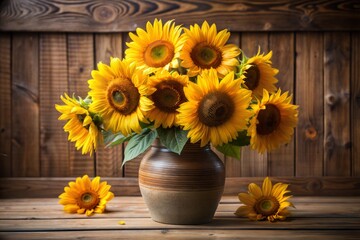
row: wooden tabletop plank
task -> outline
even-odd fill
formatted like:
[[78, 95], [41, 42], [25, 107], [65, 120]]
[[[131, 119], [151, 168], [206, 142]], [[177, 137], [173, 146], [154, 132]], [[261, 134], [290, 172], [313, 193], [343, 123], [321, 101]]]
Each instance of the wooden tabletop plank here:
[[[230, 229], [241, 229], [272, 230], [279, 229], [288, 230], [295, 229], [318, 230], [327, 230], [331, 229], [342, 230], [359, 230], [360, 222], [360, 218], [295, 218], [288, 218], [290, 220], [273, 223], [266, 221], [257, 222], [242, 218], [233, 217], [231, 218], [214, 218], [211, 223], [199, 225], [174, 225], [158, 223], [149, 218], [98, 218], [76, 219], [71, 218], [67, 219], [50, 219], [8, 220], [10, 219], [0, 220], [0, 231], [63, 231], [84, 230], [88, 231], [93, 230], [109, 230], [164, 229], [196, 229], [200, 230], [215, 229], [221, 229], [225, 230]], [[124, 221], [126, 225], [120, 225], [118, 221]]]
[[115, 239], [176, 239], [180, 240], [189, 239], [195, 240], [202, 239], [254, 239], [270, 239], [287, 240], [291, 237], [292, 240], [302, 240], [305, 238], [313, 240], [321, 240], [325, 239], [330, 240], [337, 240], [356, 239], [355, 236], [360, 236], [360, 230], [343, 231], [331, 230], [264, 230], [260, 231], [248, 230], [216, 230], [210, 229], [203, 231], [184, 229], [179, 230], [177, 229], [166, 229], [161, 230], [140, 230], [142, 231], [124, 230], [120, 231], [116, 230], [94, 231], [42, 232], [0, 232], [0, 239], [19, 240], [58, 239], [68, 239], [72, 238], [93, 240], [104, 239], [110, 240]]
[[[236, 196], [223, 196], [214, 218], [211, 223], [199, 225], [171, 225], [159, 223], [152, 220], [142, 197], [117, 197], [107, 204], [107, 212], [103, 214], [96, 214], [90, 217], [83, 215], [65, 213], [57, 198], [0, 199], [0, 239], [64, 239], [68, 238], [105, 239], [157, 239], [165, 237], [169, 239], [281, 239], [356, 239], [360, 234], [360, 197], [293, 197], [293, 202], [297, 209], [291, 209], [292, 215], [285, 221], [273, 223], [265, 221], [258, 222], [236, 217], [233, 213], [240, 204]], [[124, 226], [118, 223], [124, 221]]]
[[[0, 219], [58, 219], [75, 218], [73, 219], [89, 218], [84, 215], [64, 213], [62, 205], [58, 204], [58, 199], [26, 199], [16, 199], [12, 201], [9, 199], [4, 200], [0, 200]], [[296, 208], [292, 209], [290, 208], [293, 218], [305, 218], [320, 217], [324, 218], [349, 217], [360, 217], [360, 197], [344, 198], [334, 198], [334, 202], [329, 198], [318, 198], [314, 197], [312, 202], [310, 197], [306, 199], [299, 197], [294, 197], [292, 201]], [[147, 207], [141, 197], [117, 197], [107, 204], [107, 210], [105, 214], [95, 214], [90, 218], [141, 218], [150, 217]], [[234, 217], [234, 213], [241, 204], [236, 197], [225, 196], [219, 205], [215, 217]]]

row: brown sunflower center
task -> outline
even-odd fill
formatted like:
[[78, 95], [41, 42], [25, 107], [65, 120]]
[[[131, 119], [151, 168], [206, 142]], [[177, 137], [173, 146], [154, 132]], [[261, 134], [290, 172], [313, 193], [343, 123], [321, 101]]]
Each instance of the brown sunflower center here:
[[260, 73], [259, 69], [256, 64], [251, 64], [251, 66], [246, 72], [244, 75], [245, 75], [245, 84], [248, 88], [249, 90], [253, 90], [257, 88], [260, 82]]
[[167, 41], [162, 40], [158, 40], [149, 44], [146, 49], [144, 53], [144, 60], [147, 65], [151, 67], [163, 67], [167, 64], [171, 62], [174, 56], [174, 45], [171, 43]]
[[167, 80], [169, 81], [164, 81], [158, 84], [156, 87], [157, 90], [153, 93], [152, 98], [156, 107], [165, 112], [176, 112], [176, 110], [179, 106], [181, 103], [185, 102], [186, 99], [184, 93], [182, 84], [176, 81], [172, 80]]
[[89, 191], [82, 194], [78, 200], [77, 198], [77, 203], [80, 208], [89, 209], [93, 209], [97, 206], [100, 201], [99, 195], [95, 192], [91, 190], [89, 190]]
[[111, 107], [122, 114], [125, 115], [131, 114], [134, 110], [135, 111], [138, 105], [140, 97], [138, 90], [131, 81], [127, 79], [124, 79], [120, 82], [115, 83], [109, 85], [107, 91], [107, 100]]
[[257, 117], [258, 123], [256, 127], [257, 133], [261, 135], [266, 135], [270, 134], [277, 129], [280, 124], [281, 120], [281, 117], [279, 109], [274, 105], [272, 104], [266, 104], [266, 109], [260, 110], [258, 115]]
[[222, 59], [222, 53], [217, 47], [210, 45], [209, 44], [205, 42], [201, 42], [196, 45], [192, 50], [190, 54], [190, 56], [195, 65], [200, 67], [204, 69], [216, 68], [221, 65]]
[[211, 127], [220, 125], [224, 123], [230, 119], [234, 112], [234, 104], [230, 96], [225, 93], [219, 92], [213, 92], [215, 93], [210, 93], [204, 96], [204, 97], [200, 102], [199, 106], [198, 111], [199, 120], [204, 124]]
[[278, 201], [275, 197], [271, 196], [264, 196], [257, 200], [257, 201], [254, 207], [256, 212], [264, 216], [269, 216], [275, 214], [278, 210], [280, 206], [279, 202]]

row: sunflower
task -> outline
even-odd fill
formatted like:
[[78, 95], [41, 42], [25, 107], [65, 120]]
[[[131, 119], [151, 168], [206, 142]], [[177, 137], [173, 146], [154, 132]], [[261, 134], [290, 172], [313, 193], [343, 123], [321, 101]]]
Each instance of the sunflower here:
[[189, 129], [188, 136], [193, 144], [201, 139], [201, 147], [210, 142], [215, 146], [221, 145], [234, 139], [238, 136], [238, 132], [246, 128], [247, 120], [251, 115], [251, 112], [247, 109], [251, 100], [251, 91], [240, 88], [241, 79], [234, 80], [234, 72], [228, 74], [219, 82], [216, 69], [204, 70], [197, 78], [197, 83], [189, 82], [188, 86], [184, 88], [185, 95], [188, 101], [180, 105], [178, 117], [178, 123], [183, 126], [184, 131]]
[[115, 132], [120, 132], [125, 136], [129, 135], [133, 130], [138, 133], [142, 130], [139, 121], [143, 122], [147, 122], [143, 112], [153, 109], [153, 102], [145, 96], [152, 93], [146, 86], [147, 77], [142, 71], [137, 69], [135, 65], [126, 60], [121, 61], [119, 58], [112, 58], [109, 66], [100, 62], [98, 65], [98, 70], [94, 70], [91, 72], [93, 79], [89, 80], [89, 94], [92, 98], [93, 102], [90, 106], [90, 110], [98, 113], [102, 116], [104, 123], [105, 130], [111, 130]]
[[87, 175], [82, 176], [84, 177], [78, 177], [75, 182], [69, 182], [69, 186], [64, 187], [65, 192], [59, 195], [60, 201], [58, 202], [64, 206], [64, 211], [71, 213], [77, 213], [81, 214], [86, 213], [87, 217], [95, 213], [102, 213], [105, 211], [106, 203], [114, 197], [113, 193], [109, 191], [111, 187], [107, 182], [100, 182], [100, 177], [96, 177], [91, 181]]
[[181, 35], [182, 30], [180, 26], [175, 26], [174, 21], [168, 21], [163, 25], [162, 21], [155, 19], [153, 24], [147, 21], [146, 27], [146, 31], [140, 28], [135, 29], [137, 34], [129, 33], [132, 42], [126, 44], [129, 48], [125, 50], [126, 58], [136, 63], [139, 68], [144, 70], [146, 74], [152, 73], [163, 68], [167, 70], [178, 67], [178, 58], [184, 41]]
[[98, 144], [102, 141], [102, 136], [90, 113], [87, 108], [83, 106], [75, 99], [70, 97], [65, 93], [65, 97], [60, 96], [61, 100], [66, 104], [64, 105], [60, 105], [56, 104], [55, 107], [62, 115], [57, 119], [61, 120], [65, 120], [68, 122], [63, 126], [64, 131], [69, 133], [68, 139], [72, 142], [76, 142], [75, 145], [78, 151], [82, 147], [82, 154], [86, 154], [90, 152], [90, 157], [93, 152], [97, 148]]
[[149, 111], [146, 115], [150, 120], [154, 121], [154, 127], [157, 128], [161, 125], [166, 128], [178, 125], [176, 119], [177, 111], [180, 105], [186, 101], [183, 88], [187, 85], [189, 80], [187, 75], [180, 75], [176, 72], [169, 73], [168, 71], [164, 70], [158, 72], [153, 76], [149, 78], [148, 85], [151, 88], [157, 89], [149, 98], [154, 102], [155, 108]]
[[282, 94], [280, 89], [274, 94], [270, 95], [266, 89], [264, 89], [261, 101], [256, 104], [251, 105], [254, 112], [254, 115], [250, 122], [250, 126], [248, 130], [248, 135], [251, 136], [250, 144], [252, 148], [257, 150], [262, 154], [266, 150], [270, 151], [276, 148], [280, 145], [289, 142], [294, 132], [294, 128], [296, 127], [298, 119], [298, 106], [291, 104], [292, 96], [288, 96], [288, 91]]
[[234, 44], [229, 44], [225, 45], [230, 36], [230, 32], [225, 29], [217, 33], [216, 24], [209, 25], [205, 20], [201, 27], [196, 24], [188, 29], [184, 29], [185, 32], [184, 37], [186, 41], [180, 53], [180, 59], [182, 59], [181, 66], [189, 69], [188, 74], [190, 77], [198, 75], [203, 70], [213, 68], [217, 70], [219, 77], [223, 76], [234, 69], [238, 63], [237, 57], [240, 53], [240, 49]]
[[272, 222], [276, 220], [284, 220], [291, 213], [285, 208], [290, 207], [294, 207], [293, 203], [286, 201], [293, 196], [283, 196], [291, 191], [287, 190], [288, 184], [276, 183], [273, 187], [271, 180], [267, 177], [263, 180], [262, 189], [254, 183], [250, 183], [248, 187], [249, 190], [248, 193], [240, 193], [238, 196], [240, 201], [245, 205], [238, 208], [234, 215], [241, 217], [247, 217], [252, 220], [262, 220], [266, 219]]
[[242, 65], [241, 70], [244, 74], [245, 80], [244, 78], [244, 83], [245, 87], [253, 92], [253, 96], [260, 98], [262, 97], [263, 89], [265, 89], [271, 93], [275, 92], [277, 88], [276, 88], [275, 84], [279, 81], [274, 76], [279, 72], [278, 69], [273, 68], [271, 60], [272, 54], [272, 50], [267, 55], [261, 54], [260, 56], [260, 50], [259, 48], [257, 55], [254, 56], [246, 60]]

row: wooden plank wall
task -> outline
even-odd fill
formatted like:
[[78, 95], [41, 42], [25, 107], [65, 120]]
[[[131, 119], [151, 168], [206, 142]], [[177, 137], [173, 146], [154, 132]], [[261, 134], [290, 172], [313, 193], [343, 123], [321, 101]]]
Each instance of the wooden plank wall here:
[[0, 176], [10, 181], [23, 177], [58, 178], [79, 176], [85, 174], [110, 178], [123, 178], [126, 184], [129, 178], [136, 177], [140, 159], [130, 162], [122, 169], [123, 146], [99, 150], [94, 157], [84, 156], [74, 148], [74, 144], [67, 142], [67, 134], [61, 129], [64, 123], [57, 120], [59, 115], [53, 105], [61, 103], [59, 96], [65, 92], [85, 97], [88, 89], [87, 80], [99, 61], [109, 63], [110, 56], [122, 57], [126, 47], [125, 42], [129, 41], [128, 33], [157, 17], [165, 20], [176, 19], [176, 23], [186, 26], [206, 20], [217, 25], [219, 29], [228, 28], [231, 32], [230, 42], [238, 44], [247, 55], [256, 54], [259, 45], [264, 52], [273, 51], [273, 65], [280, 70], [278, 86], [294, 95], [294, 102], [300, 106], [299, 124], [292, 141], [276, 151], [261, 155], [244, 147], [241, 161], [221, 156], [225, 161], [227, 179], [270, 176], [292, 178], [316, 177], [321, 180], [327, 177], [350, 179], [358, 183], [360, 175], [360, 41], [360, 6], [356, 0], [306, 1], [275, 0], [270, 2], [245, 0], [239, 1], [160, 1], [127, 0], [106, 2], [92, 0], [86, 1], [69, 1], [4, 0], [0, 4]]

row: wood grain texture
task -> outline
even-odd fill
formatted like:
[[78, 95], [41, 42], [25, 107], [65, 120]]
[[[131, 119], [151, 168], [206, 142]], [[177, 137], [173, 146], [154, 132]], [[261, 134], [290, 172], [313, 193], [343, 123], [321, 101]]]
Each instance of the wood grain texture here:
[[[272, 183], [280, 182], [290, 184], [289, 188], [294, 196], [360, 196], [360, 177], [271, 177]], [[58, 178], [54, 177], [48, 178], [37, 178], [3, 178], [0, 182], [0, 198], [33, 198], [37, 197], [41, 198], [52, 197], [56, 197], [62, 193], [64, 187], [68, 185], [68, 182], [76, 180], [73, 178]], [[108, 178], [102, 177], [100, 181], [106, 181], [112, 186], [111, 191], [117, 196], [140, 196], [138, 179], [129, 177], [121, 178]], [[228, 177], [225, 181], [224, 195], [236, 195], [241, 192], [247, 192], [249, 183], [262, 184], [264, 177]]]
[[[241, 177], [247, 177], [266, 176], [269, 174], [268, 169], [268, 164], [267, 153], [261, 154], [247, 146], [243, 148], [241, 155]], [[259, 47], [261, 53], [267, 53], [269, 48], [269, 33], [241, 33], [241, 48], [244, 53], [247, 57], [251, 57], [257, 54]]]
[[[253, 230], [253, 235], [262, 230], [274, 231], [278, 230], [334, 230], [347, 232], [348, 231], [359, 230], [358, 225], [360, 221], [355, 211], [347, 214], [336, 215], [330, 218], [323, 218], [327, 215], [316, 209], [312, 209], [311, 199], [306, 206], [304, 203], [302, 206], [307, 213], [301, 214], [301, 211], [294, 212], [290, 210], [292, 214], [287, 221], [276, 222], [275, 224], [265, 221], [260, 222], [250, 221], [246, 218], [235, 217], [233, 213], [240, 204], [234, 197], [228, 199], [226, 197], [224, 202], [220, 203], [218, 214], [210, 223], [197, 225], [180, 225], [162, 224], [154, 221], [148, 216], [133, 217], [131, 209], [135, 208], [143, 204], [136, 201], [132, 204], [123, 207], [119, 203], [123, 198], [113, 200], [117, 202], [116, 208], [111, 201], [107, 205], [111, 211], [105, 213], [100, 216], [89, 219], [88, 217], [74, 214], [61, 213], [68, 218], [56, 218], [53, 211], [49, 213], [45, 212], [41, 212], [40, 216], [27, 219], [18, 218], [12, 219], [5, 215], [1, 215], [0, 224], [0, 228], [1, 232], [18, 232], [27, 231], [31, 232], [60, 231], [64, 232], [77, 230], [84, 231], [118, 230], [119, 234], [125, 230], [133, 230], [142, 231], [158, 229], [179, 230], [185, 230], [192, 229], [201, 232], [205, 232], [213, 230], [223, 230], [227, 231], [236, 230]], [[344, 205], [348, 207], [354, 205], [354, 209], [359, 209], [358, 198], [353, 198], [351, 202], [346, 202]], [[28, 199], [29, 205], [35, 207], [34, 212], [36, 212], [36, 204], [37, 199]], [[48, 210], [53, 210], [57, 209], [61, 212], [60, 205], [48, 205]], [[328, 203], [323, 203], [327, 208], [339, 206], [330, 200]], [[19, 203], [15, 199], [13, 203], [5, 203], [9, 208], [14, 207], [14, 203]], [[224, 207], [228, 207], [227, 211], [220, 211]], [[125, 224], [118, 224], [120, 218]], [[52, 215], [53, 217], [48, 219], [47, 215]], [[313, 214], [308, 213], [314, 210]], [[229, 201], [234, 201], [230, 204], [229, 205]]]
[[20, 33], [13, 34], [12, 69], [12, 145], [12, 175], [17, 177], [24, 176], [40, 177], [40, 167], [39, 154], [40, 148], [39, 135], [39, 71], [38, 67], [39, 55], [39, 41], [38, 34], [34, 33]]
[[249, 0], [237, 1], [220, 1], [216, 0], [206, 1], [199, 0], [191, 1], [165, 1], [157, 0], [151, 1], [135, 0], [99, 2], [95, 0], [70, 2], [63, 0], [40, 1], [36, 0], [5, 0], [1, 2], [0, 13], [0, 30], [7, 31], [43, 31], [92, 32], [107, 32], [132, 31], [141, 26], [145, 26], [146, 22], [156, 17], [167, 20], [176, 18], [178, 24], [189, 25], [203, 20], [205, 15], [208, 22], [216, 22], [220, 28], [228, 28], [234, 31], [260, 31], [345, 30], [360, 30], [360, 23], [359, 6], [356, 0], [349, 0], [345, 2], [340, 0], [325, 1], [300, 1], [278, 0], [269, 2], [261, 1], [254, 2]]
[[67, 47], [66, 34], [57, 33], [47, 34], [45, 33], [40, 35], [40, 108], [41, 152], [41, 176], [69, 176], [71, 172], [70, 170], [69, 155], [69, 143], [67, 142], [68, 134], [63, 131], [63, 127], [66, 121], [59, 121], [58, 118], [61, 114], [55, 110], [55, 104], [64, 104], [60, 99], [60, 95], [64, 94], [68, 89], [68, 74]]
[[322, 33], [296, 33], [296, 74], [295, 78], [296, 84], [296, 103], [300, 105], [298, 126], [296, 132], [296, 167], [295, 171], [296, 176], [323, 176], [323, 170], [324, 148], [323, 146], [324, 130], [323, 124], [324, 120], [323, 77], [323, 37]]
[[[297, 208], [290, 209], [294, 218], [309, 218], [315, 217], [331, 218], [338, 217], [342, 218], [351, 217], [360, 217], [360, 207], [359, 196], [345, 196], [347, 197], [334, 196], [330, 197], [316, 196], [311, 197], [307, 196], [292, 196], [291, 201]], [[65, 219], [69, 218], [69, 214], [61, 211], [62, 206], [58, 202], [56, 198], [19, 198], [17, 199], [12, 198], [8, 199], [1, 199], [0, 214], [0, 219], [10, 219], [14, 220], [31, 219], [35, 220], [38, 219]], [[96, 214], [91, 216], [91, 219], [100, 219], [105, 218], [109, 219], [118, 218], [150, 218], [150, 213], [143, 197], [139, 196], [117, 196], [107, 204], [106, 210], [106, 214]], [[232, 217], [234, 211], [241, 204], [236, 194], [231, 196], [222, 196], [215, 214], [215, 218], [228, 217]], [[75, 214], [70, 217], [77, 219], [84, 219], [86, 216]]]
[[[63, 211], [56, 198], [32, 199], [28, 198], [20, 199], [0, 199], [0, 239], [66, 239], [70, 238], [81, 239], [275, 239], [295, 239], [299, 240], [305, 238], [317, 240], [324, 239], [358, 239], [360, 232], [358, 227], [360, 223], [359, 214], [360, 206], [359, 197], [292, 197], [291, 202], [297, 207], [290, 209], [291, 214], [287, 221], [272, 223], [265, 221], [251, 221], [246, 218], [236, 217], [233, 213], [241, 204], [236, 196], [223, 196], [221, 200], [214, 218], [211, 223], [199, 225], [177, 225], [161, 224], [152, 220], [142, 197], [128, 197], [118, 196], [107, 203], [106, 213], [100, 214], [94, 214], [90, 218], [80, 214], [68, 214]], [[125, 224], [118, 224], [122, 220]]]
[[121, 59], [123, 58], [123, 34], [121, 33], [96, 33], [95, 36], [95, 49], [96, 63], [100, 62], [100, 61], [106, 64], [110, 64], [110, 57], [117, 57]]
[[[117, 146], [107, 148], [101, 145], [96, 152], [96, 175], [110, 177], [119, 177], [123, 176], [123, 169], [121, 168], [123, 156], [123, 148], [122, 144]], [[122, 40], [122, 33], [96, 33], [95, 36], [95, 43], [94, 47], [95, 51], [95, 63], [102, 62], [109, 65], [110, 63], [110, 57], [119, 57], [121, 60], [123, 55]], [[96, 65], [93, 69], [97, 69]]]
[[[280, 182], [289, 184], [289, 188], [293, 195], [302, 196], [360, 196], [360, 191], [359, 184], [360, 178], [356, 177], [288, 177], [271, 177], [271, 180], [273, 183]], [[227, 178], [225, 184], [225, 188], [224, 195], [228, 195], [235, 194], [242, 192], [247, 192], [248, 184], [252, 182], [261, 185], [263, 181], [264, 177], [253, 177], [245, 178], [242, 177], [238, 178]]]
[[[94, 53], [93, 49], [94, 47], [93, 34], [84, 34], [72, 33], [67, 35], [68, 71], [68, 79], [63, 79], [63, 81], [67, 80], [69, 84], [68, 87], [68, 92], [69, 96], [73, 95], [77, 97], [79, 96], [83, 99], [87, 98], [88, 88], [87, 80], [91, 78], [91, 71], [94, 66]], [[69, 145], [69, 152], [70, 176], [81, 176], [85, 174], [91, 176], [95, 175], [94, 163], [95, 159], [88, 154], [82, 155], [81, 151], [76, 150], [74, 142]]]
[[26, 232], [0, 232], [0, 238], [11, 240], [35, 240], [48, 238], [49, 239], [68, 239], [75, 236], [80, 239], [84, 239], [95, 240], [104, 238], [111, 240], [123, 239], [127, 240], [132, 239], [165, 239], [177, 240], [190, 239], [194, 240], [215, 239], [222, 239], [231, 240], [235, 239], [242, 240], [262, 239], [267, 240], [273, 240], [275, 235], [277, 240], [286, 240], [290, 239], [297, 240], [302, 240], [306, 238], [313, 240], [321, 240], [325, 239], [330, 240], [346, 240], [355, 239], [360, 234], [360, 230], [335, 231], [337, 230], [265, 230], [257, 231], [240, 229], [242, 230], [222, 230], [206, 229], [206, 231], [202, 231], [198, 229], [186, 229], [182, 230], [174, 229], [157, 229], [155, 230], [121, 230], [121, 234], [118, 230], [77, 231], [35, 232], [24, 231]]
[[351, 40], [352, 44], [351, 49], [352, 54], [351, 55], [351, 84], [350, 88], [351, 94], [351, 104], [350, 102], [351, 108], [351, 138], [352, 164], [352, 176], [360, 176], [360, 120], [359, 122], [360, 116], [360, 67], [359, 69], [360, 63], [360, 32], [353, 32]]
[[12, 129], [11, 128], [11, 88], [12, 90], [11, 83], [11, 35], [8, 33], [0, 33], [0, 94], [0, 113], [1, 111], [0, 120], [0, 177], [8, 177], [12, 176], [11, 140]]
[[[2, 178], [2, 181], [0, 181], [0, 198], [5, 198], [14, 197], [18, 198], [35, 197], [56, 197], [63, 192], [64, 187], [67, 186], [70, 181], [75, 181], [77, 178], [62, 178], [52, 177], [50, 178]], [[107, 181], [111, 186], [111, 191], [117, 196], [139, 196], [140, 194], [138, 183], [138, 179], [134, 178], [109, 178], [101, 177], [101, 181]]]
[[350, 37], [348, 33], [324, 33], [324, 46], [325, 50], [324, 55], [324, 104], [325, 114], [324, 125], [325, 134], [324, 145], [325, 157], [324, 176], [350, 176], [351, 172], [350, 167], [351, 163], [350, 122]]
[[[295, 71], [294, 66], [295, 59], [294, 54], [295, 50], [294, 41], [294, 33], [269, 33], [269, 50], [273, 51], [272, 61], [273, 67], [279, 69], [279, 72], [276, 76], [278, 82], [276, 85], [283, 93], [287, 91], [291, 94], [294, 94], [294, 75]], [[295, 156], [294, 141], [295, 137], [293, 135], [291, 142], [269, 153], [268, 154], [268, 170], [270, 176], [293, 176], [295, 168]], [[293, 105], [295, 100], [293, 99]]]

